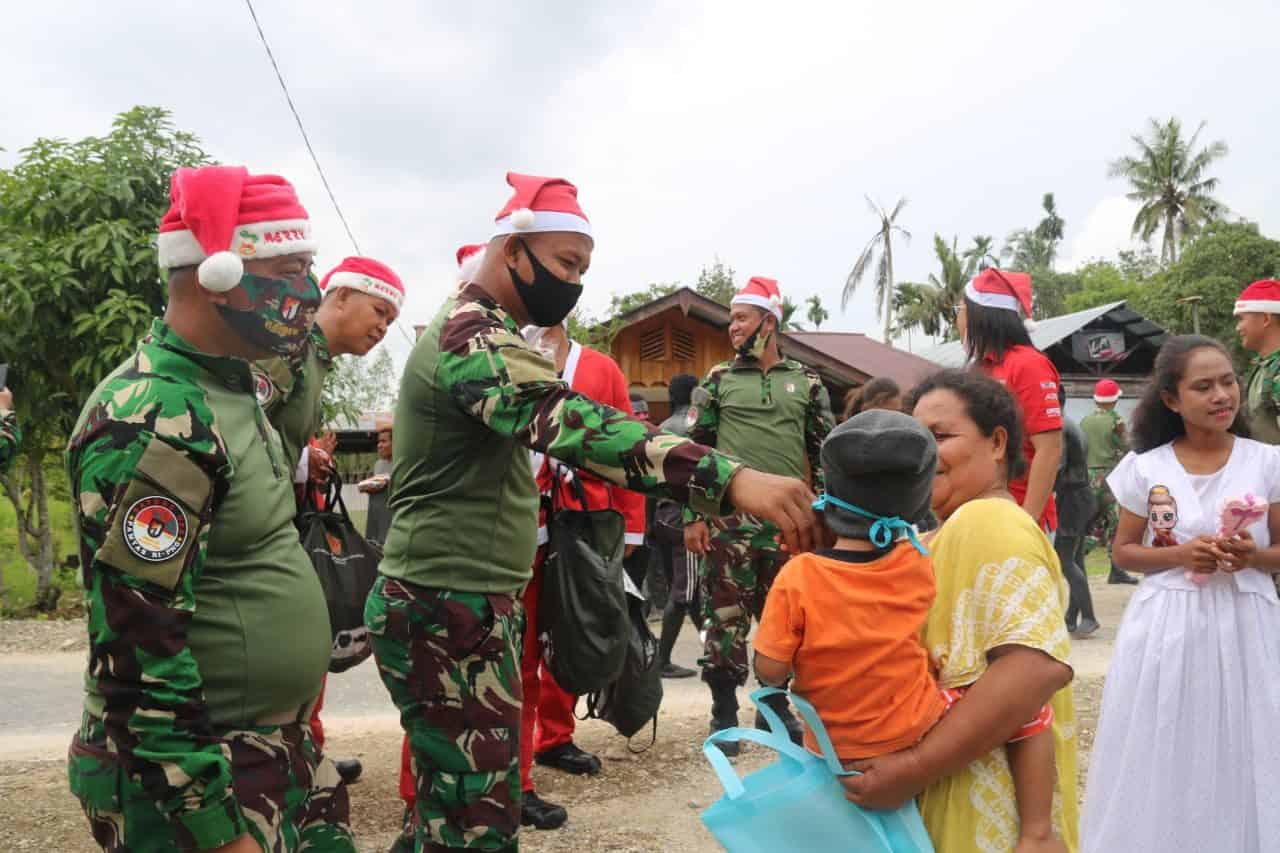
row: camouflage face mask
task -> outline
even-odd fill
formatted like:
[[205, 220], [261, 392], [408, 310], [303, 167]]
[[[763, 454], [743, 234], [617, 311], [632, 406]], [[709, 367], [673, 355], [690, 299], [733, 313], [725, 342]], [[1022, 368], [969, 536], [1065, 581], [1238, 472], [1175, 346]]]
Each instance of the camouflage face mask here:
[[279, 356], [289, 356], [296, 352], [306, 339], [322, 297], [316, 278], [309, 273], [290, 279], [268, 278], [245, 273], [234, 293], [232, 304], [216, 306], [223, 318], [241, 338], [253, 345]]

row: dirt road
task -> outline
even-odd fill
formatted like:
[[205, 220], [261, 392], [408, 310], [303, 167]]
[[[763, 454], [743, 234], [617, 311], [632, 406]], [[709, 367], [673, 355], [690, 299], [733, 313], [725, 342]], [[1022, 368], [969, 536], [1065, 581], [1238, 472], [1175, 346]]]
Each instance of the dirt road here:
[[[554, 851], [715, 851], [720, 849], [702, 827], [698, 815], [722, 793], [701, 752], [709, 706], [705, 688], [696, 678], [666, 683], [667, 694], [659, 720], [657, 745], [633, 762], [606, 761], [602, 774], [589, 780], [540, 769], [536, 777], [540, 794], [569, 808], [570, 822], [559, 831], [523, 833], [521, 849], [535, 853]], [[67, 790], [63, 763], [67, 741], [79, 715], [83, 647], [74, 628], [44, 623], [11, 624], [0, 652], [0, 818], [6, 851], [93, 852], [82, 813]], [[395, 838], [402, 810], [396, 792], [400, 738], [397, 719], [370, 663], [330, 681], [325, 714], [331, 756], [360, 758], [365, 764], [364, 780], [352, 787], [353, 821], [361, 851], [385, 851]], [[1116, 587], [1092, 578], [1095, 601], [1103, 628], [1093, 638], [1075, 643], [1072, 658], [1084, 766], [1092, 743], [1101, 688], [1120, 615], [1132, 587]], [[602, 755], [613, 739], [609, 727], [595, 722], [580, 724], [576, 742]], [[770, 761], [764, 750], [750, 747], [735, 764], [742, 774]], [[696, 637], [686, 628], [676, 652], [676, 660], [690, 665], [697, 656]], [[743, 690], [741, 721], [749, 723], [749, 703]]]

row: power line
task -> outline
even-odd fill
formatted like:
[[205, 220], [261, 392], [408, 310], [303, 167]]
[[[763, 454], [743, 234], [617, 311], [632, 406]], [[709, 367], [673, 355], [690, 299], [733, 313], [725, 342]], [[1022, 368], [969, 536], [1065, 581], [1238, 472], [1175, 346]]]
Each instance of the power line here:
[[[300, 133], [303, 141], [332, 204], [357, 255], [362, 255], [359, 245], [330, 185], [306, 131], [302, 120], [286, 84], [285, 80], [268, 42], [251, 0], [244, 0], [250, 15]], [[414, 342], [397, 317], [395, 324], [409, 343], [413, 346]]]

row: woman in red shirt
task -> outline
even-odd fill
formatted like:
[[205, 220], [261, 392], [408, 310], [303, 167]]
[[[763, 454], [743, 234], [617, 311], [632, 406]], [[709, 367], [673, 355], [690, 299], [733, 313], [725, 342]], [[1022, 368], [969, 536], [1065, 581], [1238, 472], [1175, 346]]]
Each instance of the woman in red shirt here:
[[1027, 474], [1007, 485], [1013, 496], [1047, 533], [1053, 533], [1058, 526], [1053, 487], [1062, 453], [1062, 408], [1058, 398], [1059, 374], [1050, 360], [1032, 345], [1027, 326], [1032, 311], [1032, 283], [1029, 274], [988, 268], [968, 283], [957, 317], [957, 326], [971, 363], [1006, 386], [1018, 402], [1025, 428], [1024, 452], [1029, 462]]

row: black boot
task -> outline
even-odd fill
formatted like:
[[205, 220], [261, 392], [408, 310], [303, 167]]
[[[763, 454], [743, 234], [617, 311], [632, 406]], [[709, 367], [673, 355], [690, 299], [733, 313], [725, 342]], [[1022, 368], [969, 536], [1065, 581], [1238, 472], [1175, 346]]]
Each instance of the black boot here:
[[356, 759], [336, 760], [335, 765], [344, 783], [349, 784], [355, 783], [360, 777], [363, 769], [360, 761]]
[[659, 646], [659, 665], [662, 678], [684, 678], [691, 677], [697, 673], [693, 670], [676, 665], [671, 662], [671, 654], [681, 629], [684, 618], [684, 607], [670, 600], [664, 609]]
[[[736, 693], [736, 683], [730, 678], [726, 679], [721, 673], [714, 673], [709, 677], [704, 672], [704, 678], [710, 686], [712, 697], [712, 717], [709, 731], [713, 733], [738, 726], [738, 703]], [[740, 745], [737, 741], [716, 743], [717, 747], [728, 757], [737, 757], [740, 752]]]
[[1110, 584], [1138, 584], [1139, 580], [1126, 573], [1120, 569], [1113, 563], [1111, 567], [1107, 582]]
[[[784, 725], [788, 736], [795, 745], [803, 745], [804, 728], [800, 721], [796, 718], [791, 710], [787, 697], [783, 694], [774, 694], [762, 699], [763, 703], [776, 713]], [[766, 731], [770, 730], [770, 726], [761, 712], [757, 710], [755, 718], [755, 728]]]
[[546, 801], [530, 790], [522, 795], [521, 807], [522, 815], [521, 822], [523, 826], [532, 826], [536, 829], [543, 830], [557, 829], [567, 821], [567, 812], [563, 807]]

